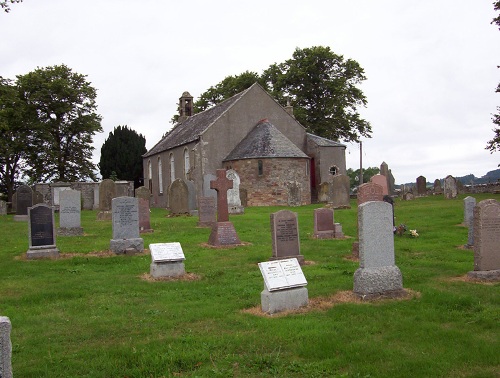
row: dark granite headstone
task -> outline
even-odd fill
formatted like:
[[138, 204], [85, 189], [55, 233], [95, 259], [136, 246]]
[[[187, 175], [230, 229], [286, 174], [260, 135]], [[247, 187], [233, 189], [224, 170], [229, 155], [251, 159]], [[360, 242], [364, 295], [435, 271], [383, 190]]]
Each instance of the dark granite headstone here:
[[25, 185], [21, 185], [16, 191], [16, 215], [14, 216], [14, 220], [19, 221], [24, 221], [28, 220], [28, 208], [33, 206], [33, 194], [32, 190], [29, 186]]
[[286, 259], [295, 257], [301, 265], [304, 263], [304, 256], [300, 254], [300, 247], [298, 221], [297, 213], [287, 210], [282, 210], [270, 215], [272, 243], [272, 260]]
[[320, 239], [331, 239], [335, 237], [334, 222], [334, 210], [327, 208], [319, 208], [314, 210], [314, 237]]
[[54, 207], [43, 204], [38, 204], [28, 209], [29, 241], [29, 249], [26, 255], [28, 259], [47, 258], [55, 258], [59, 257], [59, 251], [56, 246], [54, 211]]
[[425, 177], [423, 176], [419, 176], [418, 178], [417, 176], [416, 182], [417, 192], [419, 196], [423, 196], [426, 195], [426, 183], [427, 181]]

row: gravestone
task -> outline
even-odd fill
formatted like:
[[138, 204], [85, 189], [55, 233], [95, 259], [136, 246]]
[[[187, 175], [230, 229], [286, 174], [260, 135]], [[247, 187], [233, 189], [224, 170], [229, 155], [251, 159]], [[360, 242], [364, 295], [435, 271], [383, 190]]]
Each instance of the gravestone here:
[[28, 221], [28, 208], [33, 206], [33, 194], [32, 189], [26, 185], [22, 185], [16, 189], [16, 214], [13, 219], [16, 221]]
[[437, 178], [434, 182], [433, 187], [434, 194], [442, 194], [442, 190], [441, 181], [438, 179]]
[[232, 188], [228, 189], [227, 193], [228, 203], [228, 210], [229, 214], [244, 214], [244, 208], [241, 203], [240, 194], [240, 178], [236, 171], [230, 169], [226, 171], [226, 175], [227, 179], [232, 180], [233, 184]]
[[144, 249], [143, 239], [139, 237], [139, 219], [138, 198], [125, 196], [112, 199], [112, 219], [113, 239], [110, 240], [110, 250], [117, 254], [132, 254], [141, 253]]
[[444, 179], [444, 187], [443, 191], [445, 200], [446, 199], [454, 199], [456, 198], [458, 193], [457, 191], [457, 187], [456, 180], [453, 176], [449, 175]]
[[7, 203], [5, 201], [1, 200], [0, 201], [0, 215], [7, 215]]
[[331, 197], [332, 195], [331, 190], [331, 186], [329, 182], [323, 182], [319, 185], [318, 192], [318, 202], [323, 203], [327, 203], [331, 202]]
[[416, 183], [417, 193], [419, 196], [423, 196], [426, 195], [426, 190], [427, 192], [426, 185], [427, 179], [423, 176], [419, 176], [418, 178], [417, 176]]
[[83, 229], [81, 226], [81, 192], [79, 191], [70, 189], [59, 192], [59, 203], [60, 225], [58, 231], [58, 235], [65, 236], [76, 236], [83, 235]]
[[149, 245], [150, 253], [151, 251], [152, 262], [150, 266], [150, 275], [154, 278], [179, 277], [185, 275], [185, 268], [184, 263], [185, 257], [181, 245], [177, 241], [172, 243], [154, 243]]
[[295, 257], [290, 259], [272, 261], [259, 263], [259, 268], [264, 279], [264, 289], [261, 293], [261, 308], [264, 313], [272, 314], [288, 310], [294, 310], [308, 305], [308, 292], [306, 287], [307, 283], [299, 263]]
[[314, 237], [318, 239], [324, 239], [343, 238], [342, 226], [338, 223], [334, 223], [334, 210], [327, 208], [320, 208], [314, 210]]
[[370, 182], [380, 185], [382, 188], [382, 195], [388, 195], [389, 192], [388, 191], [387, 179], [385, 176], [378, 174], [376, 175], [375, 175], [370, 178]]
[[215, 198], [211, 197], [199, 197], [198, 202], [198, 212], [199, 216], [198, 227], [211, 227], [215, 224], [216, 220], [216, 203]]
[[474, 197], [468, 196], [463, 200], [464, 204], [464, 215], [463, 224], [468, 227], [473, 223], [473, 214], [474, 208], [476, 205], [476, 200]]
[[387, 163], [383, 162], [380, 166], [380, 174], [386, 177], [387, 181], [388, 194], [390, 195], [394, 195], [395, 193], [395, 180], [390, 169], [388, 167]]
[[175, 179], [171, 184], [168, 189], [170, 215], [174, 216], [183, 215], [189, 214], [188, 197], [188, 187], [186, 183], [181, 179]]
[[150, 219], [150, 202], [151, 194], [148, 188], [143, 185], [135, 190], [135, 197], [138, 198], [139, 220], [139, 233], [150, 233], [155, 231], [151, 228]]
[[211, 181], [212, 181], [216, 180], [216, 176], [212, 174], [205, 174], [203, 177], [203, 196], [206, 197], [212, 197], [217, 200], [217, 194], [216, 190], [212, 189], [211, 188]]
[[470, 277], [490, 280], [500, 280], [500, 202], [493, 199], [488, 199], [479, 202], [474, 209], [474, 271], [468, 273]]
[[339, 209], [350, 208], [350, 180], [348, 176], [340, 174], [332, 177], [330, 186], [331, 188], [331, 197], [330, 201], [334, 209]]
[[383, 188], [379, 185], [372, 182], [371, 182], [360, 185], [358, 188], [357, 199], [358, 206], [363, 203], [370, 201], [383, 201]]
[[196, 190], [194, 182], [189, 180], [186, 180], [185, 182], [187, 186], [188, 190], [188, 206], [189, 214], [193, 216], [197, 216], [198, 215], [197, 206], [197, 201]]
[[56, 210], [59, 209], [60, 201], [60, 193], [63, 191], [71, 189], [71, 185], [70, 183], [62, 182], [56, 182], [51, 184], [50, 185], [51, 192], [52, 198], [52, 205], [54, 206]]
[[38, 191], [34, 191], [33, 194], [33, 205], [40, 204], [40, 203], [44, 203], [44, 198], [43, 194]]
[[270, 260], [277, 260], [293, 258], [297, 258], [300, 264], [304, 264], [304, 256], [300, 254], [300, 247], [298, 221], [297, 213], [287, 210], [282, 210], [270, 215], [272, 244], [272, 256]]
[[392, 213], [393, 225], [395, 228], [395, 223], [394, 206], [394, 201], [392, 197], [388, 195], [386, 195], [383, 197], [383, 201], [390, 204], [392, 209]]
[[149, 205], [149, 203], [151, 198], [151, 194], [150, 190], [146, 187], [144, 186], [142, 186], [135, 189], [135, 197], [137, 198], [141, 198], [147, 200]]
[[0, 316], [0, 378], [13, 378], [11, 358], [12, 360], [12, 345], [10, 336], [12, 327], [11, 323], [9, 318], [4, 316]]
[[287, 202], [288, 206], [296, 207], [301, 205], [301, 189], [300, 185], [294, 182], [289, 182], [287, 185], [288, 200]]
[[29, 243], [29, 248], [25, 256], [29, 259], [52, 258], [59, 258], [59, 251], [56, 246], [56, 237], [54, 215], [54, 207], [43, 204], [38, 204], [28, 209]]
[[354, 293], [364, 299], [381, 296], [398, 296], [404, 293], [403, 288], [401, 271], [395, 264], [394, 249], [394, 242], [392, 212], [391, 206], [387, 203], [382, 201], [372, 201], [361, 204], [358, 208], [359, 242], [360, 266], [356, 271], [354, 275]]
[[112, 220], [112, 201], [116, 196], [116, 185], [114, 181], [110, 179], [105, 179], [100, 183], [98, 192], [99, 194], [99, 212], [97, 215], [97, 220]]
[[222, 246], [227, 246], [240, 245], [241, 243], [232, 223], [229, 220], [227, 190], [232, 188], [232, 181], [227, 178], [225, 169], [218, 169], [216, 172], [217, 179], [210, 182], [210, 188], [217, 191], [217, 221], [213, 224], [208, 243], [210, 245], [219, 247]]
[[17, 204], [17, 192], [14, 192], [12, 196], [11, 209], [12, 213], [16, 214]]

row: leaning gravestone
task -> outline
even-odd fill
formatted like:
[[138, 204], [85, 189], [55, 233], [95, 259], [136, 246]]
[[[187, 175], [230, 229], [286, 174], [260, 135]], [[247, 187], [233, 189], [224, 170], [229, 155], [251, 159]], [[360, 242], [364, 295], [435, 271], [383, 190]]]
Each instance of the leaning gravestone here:
[[1, 200], [0, 201], [0, 215], [7, 215], [7, 203], [5, 201]]
[[149, 189], [143, 186], [135, 189], [135, 197], [138, 198], [139, 220], [139, 229], [140, 233], [150, 233], [154, 231], [151, 227], [150, 222], [150, 199], [151, 195]]
[[419, 176], [418, 178], [417, 176], [416, 182], [417, 192], [419, 196], [423, 196], [426, 195], [426, 185], [427, 181], [425, 177], [423, 176]]
[[216, 203], [215, 198], [211, 197], [200, 197], [198, 200], [198, 214], [199, 216], [198, 227], [211, 227], [215, 224], [216, 220]]
[[168, 189], [170, 215], [174, 216], [183, 215], [189, 214], [188, 197], [189, 193], [187, 184], [181, 179], [175, 179], [171, 184]]
[[58, 231], [58, 235], [67, 236], [74, 236], [83, 235], [83, 229], [81, 226], [81, 192], [79, 191], [70, 189], [59, 192], [59, 202], [60, 224]]
[[151, 251], [152, 262], [150, 266], [150, 275], [154, 278], [178, 277], [185, 274], [185, 268], [184, 263], [185, 257], [181, 245], [177, 241], [172, 243], [154, 243], [149, 245], [150, 253]]
[[493, 199], [487, 199], [479, 202], [474, 209], [474, 271], [467, 273], [470, 277], [488, 280], [500, 280], [500, 202]]
[[33, 206], [33, 194], [32, 190], [29, 186], [25, 185], [21, 185], [16, 191], [16, 214], [14, 217], [14, 221], [28, 221], [28, 208]]
[[380, 201], [362, 203], [358, 208], [359, 239], [360, 267], [356, 271], [354, 275], [354, 293], [363, 299], [367, 299], [382, 296], [398, 296], [404, 294], [401, 271], [395, 264], [394, 249], [394, 240], [392, 220], [392, 211], [391, 207], [388, 203]]
[[59, 258], [59, 251], [56, 246], [56, 239], [54, 215], [54, 207], [43, 204], [38, 204], [28, 209], [29, 241], [29, 248], [26, 254], [27, 259], [54, 258]]
[[13, 378], [11, 359], [12, 355], [12, 345], [10, 337], [12, 326], [9, 318], [4, 316], [0, 316], [0, 378]]
[[261, 293], [261, 307], [262, 311], [269, 314], [273, 314], [278, 312], [297, 309], [308, 305], [308, 292], [306, 287], [307, 283], [299, 263], [295, 257], [290, 259], [262, 262], [258, 264], [264, 280], [264, 289]]
[[458, 193], [457, 190], [457, 185], [456, 180], [453, 176], [449, 175], [444, 179], [444, 187], [443, 191], [445, 200], [446, 199], [454, 199], [456, 198]]
[[244, 214], [244, 209], [241, 204], [240, 193], [240, 178], [236, 171], [230, 169], [226, 171], [226, 175], [227, 179], [232, 180], [233, 184], [232, 188], [228, 189], [227, 195], [228, 201], [228, 210], [230, 214]]
[[350, 180], [348, 176], [340, 174], [332, 177], [331, 182], [331, 204], [334, 209], [350, 208], [350, 196], [349, 192], [350, 190]]
[[298, 221], [297, 213], [287, 210], [282, 210], [270, 215], [272, 243], [272, 255], [271, 260], [277, 260], [293, 258], [297, 258], [300, 264], [304, 264], [304, 256], [300, 254], [300, 247]]
[[138, 199], [134, 197], [117, 197], [112, 200], [112, 218], [113, 238], [110, 242], [110, 249], [116, 254], [132, 254], [141, 253], [144, 249], [144, 244], [143, 239], [139, 237], [139, 218]]
[[99, 188], [99, 212], [97, 216], [97, 220], [112, 220], [112, 215], [111, 211], [112, 209], [112, 199], [116, 197], [116, 185], [114, 181], [110, 179], [105, 179], [100, 183]]
[[385, 176], [378, 174], [376, 175], [375, 175], [370, 178], [370, 182], [380, 185], [382, 188], [382, 194], [384, 195], [388, 195], [388, 190], [387, 179]]

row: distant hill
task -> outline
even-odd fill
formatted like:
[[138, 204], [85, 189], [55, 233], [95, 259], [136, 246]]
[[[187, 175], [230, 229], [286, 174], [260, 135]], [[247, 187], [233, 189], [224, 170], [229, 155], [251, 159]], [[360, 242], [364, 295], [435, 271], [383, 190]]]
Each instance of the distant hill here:
[[[466, 185], [470, 185], [471, 183], [475, 184], [481, 184], [492, 183], [496, 182], [500, 180], [500, 168], [492, 171], [487, 172], [484, 176], [480, 177], [476, 177], [473, 173], [465, 176], [459, 177], [455, 177], [458, 181], [462, 182], [462, 184]], [[427, 186], [433, 186], [434, 182], [427, 182]], [[412, 181], [411, 183], [407, 183], [404, 185], [409, 185], [411, 186], [416, 184]], [[443, 184], [444, 178], [440, 178], [441, 184]]]

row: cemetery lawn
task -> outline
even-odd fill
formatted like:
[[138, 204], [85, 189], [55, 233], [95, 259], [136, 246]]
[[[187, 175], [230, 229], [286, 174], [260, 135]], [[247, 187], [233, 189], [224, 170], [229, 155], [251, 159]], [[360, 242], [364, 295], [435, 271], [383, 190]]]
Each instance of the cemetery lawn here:
[[[186, 280], [152, 281], [147, 279], [151, 257], [146, 253], [134, 256], [107, 255], [112, 234], [110, 221], [96, 221], [96, 211], [82, 211], [82, 226], [86, 234], [81, 237], [57, 237], [57, 244], [63, 259], [28, 261], [23, 257], [28, 248], [28, 224], [14, 221], [12, 215], [0, 217], [0, 315], [9, 317], [12, 323], [13, 373], [15, 377], [371, 377], [500, 377], [500, 285], [469, 282], [463, 278], [473, 267], [473, 251], [461, 248], [467, 241], [467, 228], [463, 227], [463, 195], [454, 201], [437, 196], [395, 202], [396, 224], [405, 224], [409, 230], [402, 236], [395, 236], [396, 263], [403, 275], [403, 285], [413, 293], [410, 299], [359, 303], [347, 300], [353, 285], [353, 274], [360, 264], [350, 259], [352, 243], [357, 232], [357, 212], [354, 200], [351, 209], [335, 210], [335, 221], [341, 223], [348, 238], [341, 240], [313, 240], [313, 210], [321, 205], [287, 208], [298, 213], [301, 250], [308, 264], [303, 267], [311, 304], [305, 311], [264, 317], [260, 312], [260, 294], [264, 282], [256, 263], [268, 260], [272, 252], [269, 214], [283, 207], [246, 208], [244, 215], [230, 216], [240, 239], [248, 245], [227, 249], [206, 248], [210, 230], [196, 227], [197, 217], [167, 218], [164, 209], [151, 209], [151, 223], [154, 233], [142, 235], [145, 247], [155, 242], [180, 242], [186, 257]], [[478, 201], [499, 195], [473, 195]], [[409, 229], [416, 229], [420, 237], [411, 238]]]

